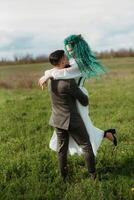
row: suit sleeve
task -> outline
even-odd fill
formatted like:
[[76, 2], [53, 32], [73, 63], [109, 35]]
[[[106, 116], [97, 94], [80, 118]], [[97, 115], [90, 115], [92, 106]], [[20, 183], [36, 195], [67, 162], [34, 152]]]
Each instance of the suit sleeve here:
[[89, 102], [88, 100], [88, 96], [83, 93], [80, 89], [76, 83], [74, 79], [70, 80], [70, 86], [68, 92], [76, 99], [84, 106], [87, 106]]

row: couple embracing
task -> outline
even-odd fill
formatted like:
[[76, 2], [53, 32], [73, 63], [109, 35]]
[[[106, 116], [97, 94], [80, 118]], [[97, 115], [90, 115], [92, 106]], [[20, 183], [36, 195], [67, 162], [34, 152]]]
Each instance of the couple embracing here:
[[52, 150], [57, 151], [58, 158], [59, 168], [60, 173], [64, 180], [66, 180], [68, 173], [67, 161], [67, 157], [68, 153], [72, 155], [76, 153], [79, 155], [84, 154], [86, 164], [90, 178], [94, 180], [96, 179], [95, 156], [97, 155], [97, 151], [104, 137], [111, 141], [117, 147], [117, 140], [115, 136], [116, 130], [114, 129], [101, 130], [93, 125], [89, 115], [89, 111], [88, 104], [89, 104], [88, 93], [84, 85], [85, 79], [98, 76], [99, 75], [105, 73], [105, 69], [103, 65], [98, 61], [93, 53], [90, 48], [88, 44], [81, 35], [71, 35], [64, 40], [65, 50], [57, 50], [49, 55], [49, 62], [53, 65], [52, 69], [45, 71], [45, 75], [39, 79], [39, 84], [42, 88], [44, 83], [48, 82], [48, 89], [50, 93], [52, 106], [52, 113], [49, 124], [55, 129], [50, 141], [49, 146]]

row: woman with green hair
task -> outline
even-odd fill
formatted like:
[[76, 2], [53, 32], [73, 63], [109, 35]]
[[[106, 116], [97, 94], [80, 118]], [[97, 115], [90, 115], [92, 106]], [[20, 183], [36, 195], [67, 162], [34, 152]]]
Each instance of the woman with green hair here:
[[[94, 54], [91, 50], [88, 44], [81, 35], [70, 35], [69, 37], [65, 38], [64, 42], [66, 55], [69, 59], [70, 63], [70, 67], [69, 68], [59, 69], [54, 68], [50, 70], [45, 71], [45, 74], [39, 81], [40, 86], [44, 86], [43, 85], [48, 79], [52, 77], [55, 79], [68, 79], [75, 78], [76, 81], [81, 90], [87, 95], [89, 94], [84, 86], [83, 87], [85, 79], [93, 77], [97, 77], [97, 76], [105, 73], [106, 71], [105, 67], [97, 60], [95, 55]], [[78, 100], [77, 103], [77, 107], [80, 114], [82, 118], [88, 133], [95, 157], [97, 155], [97, 151], [100, 145], [103, 138], [105, 137], [113, 142], [115, 146], [117, 145], [117, 141], [115, 136], [113, 135], [116, 133], [115, 129], [109, 129], [104, 131], [94, 126], [89, 116], [89, 113], [88, 106], [82, 106]], [[83, 153], [81, 147], [78, 146], [71, 136], [70, 135], [69, 142], [69, 152], [72, 156], [75, 153], [79, 154], [79, 155]], [[57, 136], [55, 132], [54, 133], [50, 141], [50, 142], [49, 146], [52, 150], [57, 151]]]

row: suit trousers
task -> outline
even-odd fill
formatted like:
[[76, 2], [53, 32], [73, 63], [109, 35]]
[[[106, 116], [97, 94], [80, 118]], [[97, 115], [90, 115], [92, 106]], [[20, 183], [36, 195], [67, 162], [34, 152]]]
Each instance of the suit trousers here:
[[69, 135], [71, 135], [78, 145], [81, 146], [82, 149], [84, 154], [85, 160], [88, 170], [89, 173], [93, 173], [96, 171], [95, 168], [95, 158], [88, 134], [85, 126], [82, 120], [81, 121], [77, 127], [70, 123], [69, 129], [68, 130], [64, 130], [59, 128], [55, 128], [58, 140], [58, 152], [57, 150], [58, 158], [59, 170], [62, 177], [66, 177], [68, 173], [67, 164], [67, 157], [69, 141]]

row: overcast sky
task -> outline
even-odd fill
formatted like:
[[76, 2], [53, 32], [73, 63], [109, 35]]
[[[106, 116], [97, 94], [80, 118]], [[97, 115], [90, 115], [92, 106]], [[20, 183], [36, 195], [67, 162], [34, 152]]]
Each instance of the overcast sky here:
[[28, 53], [35, 55], [42, 54], [48, 54], [52, 51], [63, 48], [63, 42], [64, 38], [71, 34], [82, 34], [88, 42], [91, 48], [96, 51], [105, 50], [124, 48], [134, 48], [134, 0], [0, 0], [0, 57], [7, 57], [12, 58], [15, 54], [22, 55]]

